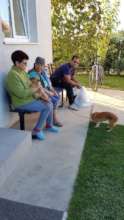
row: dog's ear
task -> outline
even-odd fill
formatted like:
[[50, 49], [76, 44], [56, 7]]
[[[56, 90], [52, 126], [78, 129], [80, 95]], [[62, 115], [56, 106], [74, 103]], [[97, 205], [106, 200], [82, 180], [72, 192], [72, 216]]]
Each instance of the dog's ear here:
[[92, 115], [93, 120], [95, 120], [97, 116], [97, 113], [99, 112], [94, 112]]

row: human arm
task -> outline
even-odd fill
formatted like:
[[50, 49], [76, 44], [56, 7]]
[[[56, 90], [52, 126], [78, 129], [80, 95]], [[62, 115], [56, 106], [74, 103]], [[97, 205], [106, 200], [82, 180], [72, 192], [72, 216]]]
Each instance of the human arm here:
[[80, 85], [79, 81], [75, 78], [75, 75], [72, 75], [71, 78], [72, 80]]
[[48, 102], [49, 101], [49, 97], [44, 88], [43, 89], [42, 85], [40, 91], [41, 97], [43, 100]]
[[51, 90], [49, 90], [45, 88], [44, 89], [44, 90], [48, 96], [54, 96], [55, 94], [56, 93]]
[[70, 75], [64, 75], [64, 81], [75, 87], [80, 88], [81, 88], [80, 84], [72, 79]]
[[20, 77], [18, 73], [14, 72], [12, 74], [8, 75], [7, 79], [6, 80], [6, 87], [8, 91], [18, 97], [23, 99], [23, 98], [25, 99], [27, 97], [33, 96], [35, 92], [36, 91], [33, 91], [28, 82], [28, 79], [27, 81], [23, 81]]

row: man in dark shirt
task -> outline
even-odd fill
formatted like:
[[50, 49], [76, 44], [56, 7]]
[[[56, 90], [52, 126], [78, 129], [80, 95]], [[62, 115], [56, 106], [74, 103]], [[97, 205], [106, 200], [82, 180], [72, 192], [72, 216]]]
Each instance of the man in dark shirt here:
[[75, 97], [73, 91], [73, 87], [79, 88], [80, 90], [81, 86], [80, 83], [76, 80], [74, 76], [75, 76], [75, 69], [79, 64], [79, 57], [75, 55], [75, 57], [74, 55], [69, 63], [66, 63], [57, 68], [53, 74], [52, 73], [51, 79], [53, 87], [62, 88], [66, 89], [68, 98], [69, 100], [70, 108], [73, 104], [74, 100]]

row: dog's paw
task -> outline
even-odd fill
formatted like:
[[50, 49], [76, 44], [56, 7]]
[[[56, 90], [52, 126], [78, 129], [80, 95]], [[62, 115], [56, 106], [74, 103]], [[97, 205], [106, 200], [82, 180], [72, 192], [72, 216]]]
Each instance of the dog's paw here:
[[100, 126], [100, 124], [96, 124], [95, 127], [95, 128], [99, 128]]
[[113, 130], [111, 129], [107, 129], [107, 132], [111, 132]]

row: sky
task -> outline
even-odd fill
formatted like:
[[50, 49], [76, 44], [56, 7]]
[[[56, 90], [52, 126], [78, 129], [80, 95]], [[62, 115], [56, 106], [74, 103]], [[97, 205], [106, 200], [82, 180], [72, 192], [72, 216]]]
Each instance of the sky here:
[[5, 21], [9, 21], [9, 11], [7, 10], [8, 6], [7, 8], [8, 4], [8, 0], [0, 0], [0, 5], [2, 5], [2, 7], [0, 7], [0, 15], [3, 19], [4, 18]]
[[120, 5], [120, 14], [119, 12], [120, 24], [119, 29], [123, 29], [124, 31], [124, 0], [120, 0], [121, 4]]

